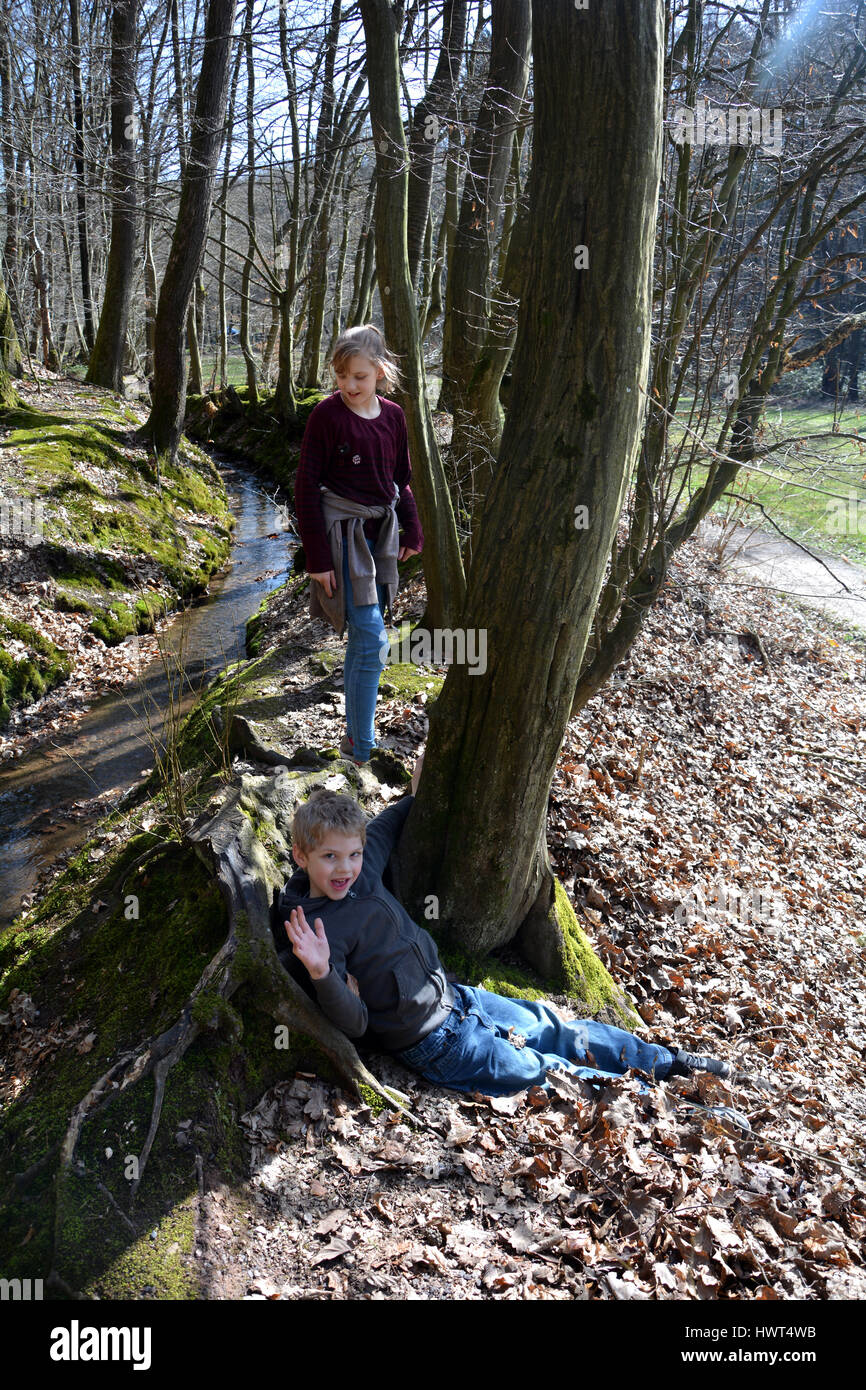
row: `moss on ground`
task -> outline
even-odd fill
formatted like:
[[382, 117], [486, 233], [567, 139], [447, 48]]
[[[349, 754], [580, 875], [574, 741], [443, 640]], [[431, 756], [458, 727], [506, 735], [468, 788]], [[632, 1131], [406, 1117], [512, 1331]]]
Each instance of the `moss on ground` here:
[[68, 677], [72, 664], [70, 656], [30, 625], [0, 611], [0, 728], [7, 723], [14, 706], [28, 704], [39, 699]]
[[[228, 510], [224, 484], [211, 460], [195, 445], [185, 443], [177, 462], [153, 461], [127, 428], [127, 417], [106, 393], [99, 407], [100, 415], [114, 415], [118, 424], [41, 411], [18, 403], [0, 409], [0, 449], [14, 449], [20, 492], [41, 504], [43, 531], [38, 553], [56, 584], [55, 610], [90, 614], [89, 631], [110, 646], [133, 634], [153, 631], [155, 619], [205, 591], [213, 574], [222, 567], [229, 553], [234, 520]], [[7, 720], [13, 706], [38, 698], [57, 681], [59, 668], [47, 672], [30, 658], [20, 669], [0, 646], [0, 725]], [[143, 587], [137, 568], [143, 563], [156, 579], [160, 592]]]
[[[522, 967], [500, 960], [493, 956], [480, 957], [445, 942], [437, 942], [440, 958], [448, 971], [457, 976], [461, 982], [512, 998], [523, 998], [536, 1000], [546, 998], [551, 989], [528, 967]], [[422, 923], [435, 936], [434, 923]]]
[[[75, 1105], [113, 1062], [174, 1022], [203, 968], [226, 935], [226, 910], [219, 891], [191, 849], [170, 843], [124, 883], [118, 882], [157, 837], [148, 832], [134, 834], [132, 824], [124, 843], [95, 865], [88, 857], [96, 839], [83, 848], [35, 911], [23, 915], [0, 938], [0, 1010], [15, 988], [31, 995], [40, 1012], [32, 1027], [52, 1044], [41, 1064], [24, 1064], [24, 1089], [5, 1107], [0, 1138], [0, 1264], [9, 1277], [46, 1277], [53, 1264], [70, 1287], [100, 1298], [189, 1298], [201, 1295], [192, 1251], [197, 1183], [196, 1157], [232, 1182], [246, 1178], [246, 1150], [238, 1119], [272, 1083], [309, 1064], [331, 1075], [316, 1047], [295, 1035], [288, 1050], [277, 1046], [272, 1018], [261, 1012], [255, 957], [250, 947], [246, 980], [229, 1003], [206, 991], [196, 1006], [196, 1019], [206, 1031], [168, 1076], [161, 1122], [140, 1190], [130, 1206], [130, 1185], [150, 1121], [154, 1085], [150, 1078], [119, 1093], [104, 1112], [84, 1126], [78, 1149], [79, 1169], [66, 1171], [55, 1194], [56, 1151]], [[47, 1156], [51, 1161], [18, 1192], [13, 1179]], [[54, 1249], [54, 1198], [59, 1202], [58, 1243]]]

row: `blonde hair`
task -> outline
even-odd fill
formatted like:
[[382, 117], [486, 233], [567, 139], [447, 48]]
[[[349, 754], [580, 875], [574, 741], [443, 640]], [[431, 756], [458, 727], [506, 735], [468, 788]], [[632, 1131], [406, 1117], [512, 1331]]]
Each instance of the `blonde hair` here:
[[347, 835], [358, 835], [363, 846], [366, 841], [367, 817], [359, 804], [350, 797], [322, 789], [316, 789], [296, 811], [292, 823], [292, 842], [305, 854], [316, 848], [331, 830]]
[[389, 349], [379, 328], [373, 324], [350, 327], [338, 337], [329, 366], [333, 373], [345, 368], [352, 356], [359, 355], [366, 357], [377, 367], [381, 367], [384, 372], [383, 386], [389, 395], [402, 386], [402, 376], [397, 364], [396, 355]]

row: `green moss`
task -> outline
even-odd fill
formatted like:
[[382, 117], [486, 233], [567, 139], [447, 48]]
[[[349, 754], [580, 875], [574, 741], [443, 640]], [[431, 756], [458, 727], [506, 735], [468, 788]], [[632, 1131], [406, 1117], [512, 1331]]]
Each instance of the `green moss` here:
[[564, 940], [563, 963], [564, 985], [567, 993], [578, 1001], [587, 1016], [594, 1016], [606, 1009], [613, 1009], [621, 1021], [623, 1027], [631, 1029], [642, 1025], [639, 1016], [631, 1009], [593, 949], [591, 942], [581, 926], [565, 891], [559, 880], [555, 878], [555, 893], [556, 915]]
[[[135, 582], [117, 553], [156, 561], [177, 601], [200, 595], [227, 557], [234, 518], [228, 512], [224, 485], [213, 463], [195, 446], [184, 447], [176, 464], [163, 459], [157, 472], [143, 445], [132, 443], [128, 431], [97, 419], [85, 424], [73, 416], [49, 415], [30, 408], [0, 411], [0, 420], [9, 432], [0, 446], [14, 448], [24, 472], [23, 487], [44, 504], [44, 557], [61, 586], [56, 607], [66, 611], [93, 611], [92, 631], [104, 641], [114, 644], [132, 633], [152, 630], [154, 612], [162, 606], [157, 594], [135, 594]], [[118, 415], [118, 409], [107, 392], [98, 412]], [[103, 480], [82, 473], [82, 463], [102, 471]], [[115, 602], [109, 590], [123, 591]]]
[[319, 676], [330, 674], [337, 668], [342, 666], [344, 658], [341, 649], [323, 648], [310, 655], [309, 663], [314, 675]]
[[385, 667], [380, 683], [380, 693], [383, 698], [402, 698], [408, 700], [419, 692], [426, 691], [430, 702], [440, 693], [445, 678], [427, 667], [410, 663], [392, 663]]
[[393, 1097], [394, 1103], [390, 1108], [388, 1102], [376, 1091], [362, 1082], [359, 1086], [360, 1096], [371, 1109], [376, 1118], [390, 1109], [405, 1110], [404, 1102], [395, 1091], [386, 1086], [382, 1086], [385, 1092]]
[[[7, 723], [14, 706], [31, 703], [68, 678], [72, 663], [69, 656], [30, 625], [0, 612], [0, 727]], [[15, 654], [2, 644], [4, 638], [14, 640], [28, 647], [26, 654]]]
[[96, 612], [91, 602], [82, 596], [74, 593], [63, 586], [58, 586], [55, 592], [54, 607], [57, 612], [78, 612], [92, 615]]
[[387, 1109], [385, 1101], [375, 1090], [361, 1082], [359, 1089], [361, 1097], [364, 1101], [371, 1109], [376, 1118]]
[[108, 645], [117, 645], [132, 633], [153, 632], [156, 618], [167, 616], [167, 603], [159, 593], [146, 592], [131, 605], [115, 601], [90, 623], [90, 630]]
[[464, 983], [481, 987], [493, 993], [512, 998], [543, 999], [546, 995], [544, 984], [530, 969], [524, 969], [489, 956], [478, 956], [447, 943], [437, 945], [442, 963]]
[[200, 1295], [199, 1283], [192, 1261], [195, 1243], [195, 1209], [193, 1201], [189, 1199], [163, 1216], [152, 1230], [124, 1250], [82, 1291], [87, 1295], [115, 1299], [139, 1299], [144, 1296], [156, 1299], [182, 1300], [197, 1299]]
[[217, 1032], [228, 1038], [239, 1040], [243, 1033], [243, 1023], [237, 1011], [225, 997], [215, 990], [206, 990], [198, 995], [191, 1008], [191, 1016], [200, 1028]]

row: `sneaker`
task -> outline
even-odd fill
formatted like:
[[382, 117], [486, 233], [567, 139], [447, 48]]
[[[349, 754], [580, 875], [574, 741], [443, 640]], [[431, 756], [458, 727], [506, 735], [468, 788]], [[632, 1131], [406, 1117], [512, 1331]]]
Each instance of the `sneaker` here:
[[710, 1056], [690, 1053], [681, 1049], [676, 1052], [674, 1061], [666, 1077], [687, 1076], [695, 1072], [707, 1072], [726, 1079], [731, 1079], [735, 1073], [731, 1064], [721, 1059]]
[[342, 756], [352, 758], [354, 753], [354, 746], [353, 741], [347, 733], [341, 741], [339, 746], [339, 750]]

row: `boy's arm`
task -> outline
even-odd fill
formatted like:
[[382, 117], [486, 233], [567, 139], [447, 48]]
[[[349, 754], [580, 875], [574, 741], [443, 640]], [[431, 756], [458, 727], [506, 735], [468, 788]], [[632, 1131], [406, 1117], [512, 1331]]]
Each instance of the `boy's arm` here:
[[334, 1024], [350, 1037], [361, 1037], [367, 1028], [368, 1015], [366, 1006], [355, 991], [346, 983], [342, 948], [338, 946], [332, 948], [327, 939], [321, 918], [316, 918], [311, 929], [301, 907], [292, 910], [284, 925], [294, 953], [306, 968], [315, 989], [319, 1005]]
[[407, 795], [388, 807], [371, 821], [366, 828], [366, 840], [364, 850], [364, 870], [371, 870], [376, 877], [381, 875], [399, 838], [415, 797]]
[[319, 1005], [332, 1023], [348, 1036], [352, 1038], [359, 1038], [366, 1032], [368, 1024], [368, 1012], [366, 1006], [357, 994], [353, 992], [340, 973], [336, 970], [332, 960], [330, 973], [323, 978], [313, 981]]

